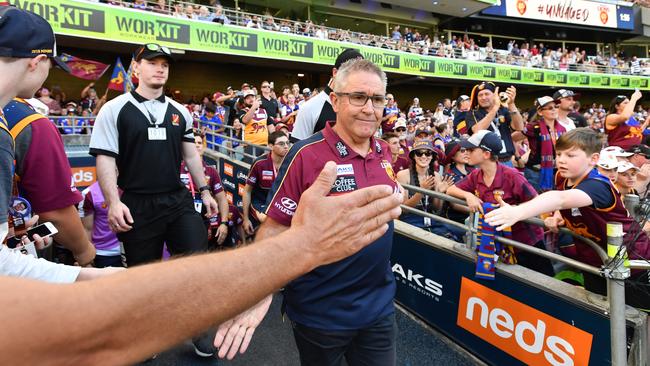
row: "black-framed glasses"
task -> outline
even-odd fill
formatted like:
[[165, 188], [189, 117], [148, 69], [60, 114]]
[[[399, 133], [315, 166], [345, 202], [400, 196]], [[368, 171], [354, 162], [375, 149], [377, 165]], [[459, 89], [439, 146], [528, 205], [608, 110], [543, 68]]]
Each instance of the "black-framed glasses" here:
[[542, 108], [542, 110], [554, 110], [558, 108], [558, 106], [556, 105], [550, 105], [550, 106]]
[[421, 156], [431, 157], [433, 154], [434, 153], [428, 150], [418, 150], [413, 153], [418, 157], [423, 157]]
[[368, 95], [364, 93], [355, 93], [357, 92], [348, 93], [336, 92], [335, 94], [338, 96], [347, 96], [351, 105], [360, 107], [365, 106], [369, 98], [371, 100], [374, 108], [384, 108], [386, 100], [386, 97], [383, 95]]
[[261, 88], [270, 88], [270, 85], [262, 85]]
[[398, 132], [405, 132], [406, 130], [406, 128], [404, 127], [398, 127], [400, 128], [396, 128], [395, 131]]

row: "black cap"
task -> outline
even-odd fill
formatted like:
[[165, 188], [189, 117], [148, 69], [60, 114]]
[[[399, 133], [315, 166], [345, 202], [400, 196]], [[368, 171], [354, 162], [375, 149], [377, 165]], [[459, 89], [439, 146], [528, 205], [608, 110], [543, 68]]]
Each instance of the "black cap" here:
[[642, 144], [638, 144], [640, 145], [635, 145], [626, 151], [631, 153], [643, 155], [647, 158], [650, 158], [650, 147], [647, 147], [649, 146]]
[[57, 65], [67, 72], [71, 70], [57, 55], [55, 35], [52, 28], [48, 22], [40, 16], [28, 11], [11, 6], [0, 6], [0, 57], [19, 58], [32, 58], [42, 54], [46, 55], [54, 61]]
[[337, 59], [336, 59], [334, 67], [338, 70], [344, 62], [354, 59], [359, 58], [363, 59], [364, 58], [362, 54], [356, 49], [349, 48], [347, 49], [346, 49], [338, 55]]
[[571, 90], [563, 89], [559, 89], [553, 94], [552, 98], [555, 100], [559, 100], [563, 98], [573, 97], [577, 97], [580, 95], [576, 93], [575, 93]]
[[488, 130], [481, 130], [471, 136], [465, 140], [461, 140], [460, 146], [468, 149], [479, 148], [490, 152], [494, 154], [498, 154], [503, 148], [502, 141], [499, 136], [495, 133]]
[[133, 59], [137, 62], [141, 61], [142, 59], [149, 60], [153, 59], [157, 57], [163, 57], [167, 58], [169, 62], [173, 62], [174, 59], [169, 48], [164, 46], [161, 46], [155, 43], [148, 43], [141, 46], [135, 51], [133, 55]]

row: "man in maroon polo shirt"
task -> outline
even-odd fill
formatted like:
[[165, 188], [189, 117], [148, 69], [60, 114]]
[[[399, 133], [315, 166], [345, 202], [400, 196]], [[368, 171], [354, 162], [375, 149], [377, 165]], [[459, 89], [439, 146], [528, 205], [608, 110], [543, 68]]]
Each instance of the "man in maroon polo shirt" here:
[[251, 166], [244, 191], [243, 202], [243, 225], [245, 232], [249, 235], [253, 235], [256, 227], [267, 219], [265, 214], [267, 195], [275, 180], [281, 164], [289, 149], [289, 138], [282, 131], [275, 131], [269, 135], [268, 145], [271, 149], [270, 153], [264, 155], [257, 158]]
[[[349, 365], [395, 365], [395, 342], [396, 332], [393, 301], [395, 290], [395, 280], [389, 263], [392, 244], [393, 226], [391, 222], [387, 233], [362, 251], [344, 260], [320, 267], [286, 285], [284, 295], [287, 315], [291, 319], [302, 365], [339, 365], [344, 357]], [[294, 145], [282, 163], [278, 176], [268, 197], [267, 218], [258, 230], [257, 239], [275, 236], [289, 228], [302, 193], [313, 184], [323, 166], [329, 161], [337, 162], [337, 178], [330, 190], [330, 195], [340, 195], [373, 185], [389, 185], [397, 194], [401, 192], [391, 165], [391, 152], [386, 142], [372, 138], [381, 121], [385, 98], [386, 78], [384, 71], [368, 60], [354, 59], [343, 64], [336, 74], [335, 91], [330, 94], [332, 105], [337, 115], [336, 123], [327, 123], [325, 129]], [[242, 347], [246, 347], [252, 333], [268, 309], [271, 298], [269, 297], [221, 328], [217, 335], [216, 345], [220, 347], [220, 355], [234, 356], [243, 337], [234, 337], [235, 333], [247, 335]]]

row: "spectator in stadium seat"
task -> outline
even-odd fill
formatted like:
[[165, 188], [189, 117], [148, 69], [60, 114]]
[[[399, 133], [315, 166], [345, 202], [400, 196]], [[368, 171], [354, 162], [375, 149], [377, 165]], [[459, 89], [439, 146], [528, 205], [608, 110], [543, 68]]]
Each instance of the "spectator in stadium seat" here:
[[299, 106], [296, 102], [295, 96], [292, 94], [288, 94], [287, 99], [287, 103], [282, 105], [280, 108], [281, 116], [281, 121], [285, 126], [290, 133], [292, 131], [295, 123], [295, 120], [299, 110]]
[[633, 154], [627, 158], [630, 162], [640, 169], [639, 173], [637, 175], [637, 183], [635, 188], [640, 195], [645, 195], [647, 190], [650, 183], [650, 148], [646, 144], [635, 145], [626, 151]]
[[260, 86], [261, 94], [261, 106], [267, 113], [267, 125], [270, 126], [274, 125], [280, 118], [280, 107], [276, 98], [273, 96], [270, 82], [266, 81], [263, 81]]
[[536, 98], [535, 103], [537, 118], [532, 122], [527, 124], [524, 133], [528, 139], [530, 151], [524, 174], [529, 183], [539, 192], [554, 189], [553, 179], [555, 170], [555, 144], [558, 138], [567, 131], [558, 120], [558, 109], [554, 99], [548, 96]]
[[56, 100], [51, 97], [49, 89], [43, 86], [38, 93], [40, 96], [37, 98], [48, 107], [49, 111], [49, 115], [58, 116], [62, 114], [62, 107], [60, 103]]
[[222, 147], [224, 141], [223, 137], [217, 136], [217, 134], [224, 134], [225, 132], [224, 122], [222, 121], [221, 116], [217, 114], [217, 107], [212, 102], [208, 102], [205, 107], [205, 113], [200, 117], [201, 125], [201, 129], [205, 131], [210, 131], [205, 135], [205, 139], [208, 148], [225, 153], [225, 151]]
[[[0, 121], [5, 131], [0, 133], [0, 230], [0, 242], [4, 241], [8, 232], [8, 204], [12, 191], [14, 174], [20, 178], [17, 188], [30, 203], [35, 214], [41, 214], [41, 220], [52, 222], [60, 232], [55, 237], [58, 242], [70, 250], [79, 264], [86, 266], [93, 262], [95, 249], [87, 238], [75, 207], [82, 197], [75, 188], [68, 161], [57, 129], [46, 117], [39, 114], [22, 99], [11, 100], [16, 96], [20, 98], [31, 98], [47, 77], [53, 60], [65, 69], [66, 65], [56, 58], [55, 38], [51, 26], [42, 18], [32, 13], [12, 7], [0, 7], [0, 36], [0, 65], [2, 69], [3, 81], [0, 86]], [[8, 130], [27, 119], [32, 120], [13, 140]], [[31, 34], [26, 40], [24, 34]], [[42, 54], [37, 52], [52, 50]]]
[[575, 98], [578, 96], [573, 91], [565, 89], [559, 89], [553, 94], [553, 98], [558, 104], [558, 120], [565, 130], [569, 131], [576, 128], [575, 119], [568, 115], [573, 112], [574, 104], [576, 103]]
[[[274, 131], [274, 125], [268, 125], [268, 115], [265, 109], [261, 107], [261, 100], [252, 89], [244, 91], [238, 107], [237, 119], [243, 126], [243, 140], [249, 143], [244, 148], [245, 153], [251, 155], [256, 154], [259, 156], [263, 151], [254, 148], [251, 144], [256, 145], [266, 145], [268, 140], [268, 134]], [[248, 155], [245, 159], [247, 161], [253, 161]]]
[[641, 91], [636, 90], [629, 99], [623, 95], [616, 96], [612, 101], [609, 108], [608, 113], [605, 119], [605, 131], [607, 135], [607, 141], [610, 146], [619, 146], [624, 149], [628, 149], [635, 145], [641, 144], [642, 139], [642, 132], [647, 128], [650, 123], [650, 118], [641, 123], [634, 118], [634, 111], [636, 104], [642, 97]]
[[384, 109], [383, 114], [381, 125], [381, 129], [383, 133], [392, 132], [399, 116], [400, 112], [393, 95], [389, 93], [386, 96], [387, 104]]
[[[392, 223], [389, 231], [372, 245], [372, 249], [331, 265], [321, 267], [285, 286], [286, 311], [293, 324], [294, 334], [302, 365], [336, 365], [345, 357], [350, 365], [394, 365], [396, 333], [393, 302], [395, 284], [389, 261], [392, 232]], [[282, 163], [278, 179], [268, 197], [267, 219], [257, 232], [258, 239], [277, 235], [288, 229], [291, 224], [296, 202], [301, 201], [303, 190], [314, 182], [315, 174], [326, 161], [335, 160], [338, 164], [338, 181], [331, 188], [331, 193], [347, 195], [363, 187], [379, 184], [391, 186], [398, 193], [400, 189], [390, 166], [390, 151], [385, 143], [373, 137], [379, 125], [385, 101], [386, 76], [379, 67], [366, 60], [354, 59], [342, 65], [335, 78], [335, 92], [331, 94], [332, 104], [337, 112], [336, 124], [329, 123], [323, 131], [295, 145]], [[269, 297], [222, 327], [218, 334], [230, 338], [245, 324], [251, 332], [257, 326], [268, 309], [271, 299]], [[241, 339], [220, 347], [220, 355], [234, 355], [240, 347]], [[358, 174], [364, 170], [368, 175]]]
[[[583, 127], [568, 132], [558, 139], [556, 146], [559, 173], [556, 177], [556, 190], [543, 193], [528, 202], [516, 206], [500, 201], [501, 207], [486, 215], [487, 222], [500, 230], [527, 218], [554, 211], [554, 215], [545, 219], [545, 225], [554, 232], [560, 226], [566, 226], [571, 230], [593, 240], [603, 249], [607, 249], [607, 222], [620, 222], [623, 226], [623, 239], [630, 259], [650, 259], [650, 244], [648, 238], [624, 206], [622, 197], [608, 178], [603, 176], [594, 168], [598, 159], [602, 144], [602, 138], [597, 132]], [[648, 271], [634, 270], [629, 280], [625, 282], [625, 291], [626, 303], [647, 312], [650, 307], [650, 295], [645, 289], [648, 283]], [[564, 254], [596, 267], [602, 266], [602, 261], [593, 249], [574, 237], [574, 245], [563, 248]], [[585, 289], [602, 295], [606, 294], [605, 278], [583, 272]]]
[[330, 95], [335, 86], [335, 78], [338, 68], [345, 62], [351, 59], [360, 58], [364, 57], [357, 49], [345, 49], [338, 55], [332, 70], [332, 76], [326, 88], [300, 107], [300, 111], [296, 117], [296, 121], [292, 133], [292, 140], [300, 140], [305, 139], [324, 128], [327, 121], [332, 121], [336, 119], [336, 115], [334, 112], [330, 99]]
[[[447, 194], [458, 198], [465, 199], [470, 211], [483, 213], [483, 201], [496, 204], [503, 202], [516, 204], [528, 201], [537, 196], [536, 192], [524, 176], [515, 169], [498, 163], [497, 155], [503, 145], [496, 133], [487, 130], [483, 130], [460, 142], [460, 146], [469, 149], [469, 164], [477, 168], [462, 180], [447, 189]], [[539, 226], [523, 223], [518, 223], [512, 226], [512, 239], [533, 246], [539, 249], [545, 249], [543, 230]], [[549, 260], [527, 252], [515, 250], [516, 263], [552, 277], [554, 273], [553, 268]]]
[[460, 137], [464, 137], [469, 136], [465, 119], [467, 113], [470, 109], [471, 101], [470, 97], [466, 95], [461, 95], [456, 101], [456, 110], [454, 114], [454, 118], [453, 122], [454, 128], [454, 134]]
[[289, 141], [287, 135], [279, 131], [269, 134], [268, 146], [271, 151], [255, 160], [251, 166], [244, 190], [242, 212], [243, 210], [243, 227], [245, 232], [249, 235], [253, 235], [256, 228], [266, 220], [266, 206], [267, 195], [271, 188], [275, 180], [283, 160], [289, 150]]
[[600, 152], [598, 161], [596, 167], [600, 174], [604, 176], [609, 178], [612, 183], [616, 183], [618, 176], [617, 168], [620, 162], [618, 158], [610, 150], [604, 149], [600, 151]]
[[626, 194], [639, 195], [639, 194], [634, 187], [635, 187], [637, 179], [637, 175], [640, 169], [631, 163], [627, 161], [619, 163], [616, 170], [617, 174], [617, 178], [615, 182], [615, 185], [623, 198]]
[[524, 122], [520, 113], [515, 104], [517, 91], [515, 87], [511, 86], [506, 89], [505, 94], [508, 98], [505, 106], [501, 106], [498, 88], [493, 82], [482, 82], [474, 87], [471, 94], [471, 110], [466, 113], [466, 122], [469, 136], [482, 130], [488, 130], [496, 133], [503, 145], [502, 149], [495, 153], [498, 157], [499, 161], [509, 166], [512, 166], [511, 158], [514, 154], [514, 146], [511, 135], [513, 131], [523, 131], [524, 127]]
[[228, 25], [231, 23], [230, 19], [226, 16], [224, 12], [223, 7], [221, 4], [217, 4], [219, 5], [216, 5], [215, 10], [213, 22], [220, 23], [224, 25]]
[[197, 18], [199, 20], [204, 21], [211, 22], [214, 20], [214, 16], [206, 6], [200, 6], [199, 8], [199, 12]]
[[394, 132], [388, 132], [383, 134], [382, 139], [389, 145], [391, 152], [392, 159], [391, 163], [393, 170], [396, 174], [403, 170], [408, 169], [410, 165], [410, 161], [404, 156], [408, 156], [405, 152], [400, 144], [400, 137]]

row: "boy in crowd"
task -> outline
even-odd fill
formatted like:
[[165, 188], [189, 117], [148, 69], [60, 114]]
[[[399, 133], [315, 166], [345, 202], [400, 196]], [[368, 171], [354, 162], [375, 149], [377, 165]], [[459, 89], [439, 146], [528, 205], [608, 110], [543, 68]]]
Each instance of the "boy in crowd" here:
[[[487, 214], [486, 219], [490, 225], [497, 226], [496, 230], [502, 230], [522, 220], [545, 213], [554, 213], [552, 217], [545, 218], [545, 225], [553, 231], [557, 231], [558, 226], [566, 226], [573, 231], [596, 242], [603, 248], [607, 247], [606, 222], [618, 222], [623, 225], [624, 239], [629, 257], [633, 259], [650, 258], [650, 245], [646, 235], [624, 207], [622, 197], [608, 178], [600, 174], [595, 168], [602, 145], [601, 135], [589, 128], [577, 128], [561, 136], [556, 143], [556, 159], [558, 170], [555, 178], [556, 190], [546, 192], [525, 203], [515, 206], [499, 200], [501, 207]], [[638, 287], [638, 283], [648, 284], [648, 271], [633, 271], [632, 276], [626, 283], [626, 304], [643, 309], [650, 309], [650, 296], [643, 285]], [[600, 267], [602, 263], [596, 252], [586, 244], [576, 239], [574, 245], [563, 248], [564, 253], [592, 266]], [[606, 294], [606, 283], [603, 278], [584, 272], [585, 289], [601, 294]]]
[[[447, 189], [446, 193], [452, 196], [466, 200], [470, 210], [483, 213], [482, 202], [498, 203], [503, 202], [517, 203], [529, 201], [538, 195], [532, 186], [518, 170], [506, 166], [498, 162], [498, 155], [502, 148], [502, 142], [496, 133], [486, 130], [480, 130], [467, 139], [461, 141], [460, 146], [469, 150], [469, 164], [477, 168], [470, 173], [463, 179]], [[518, 223], [512, 226], [512, 239], [544, 250], [543, 230], [538, 226], [522, 223]], [[554, 273], [550, 260], [522, 251], [515, 250], [517, 263], [521, 265], [552, 277]]]

